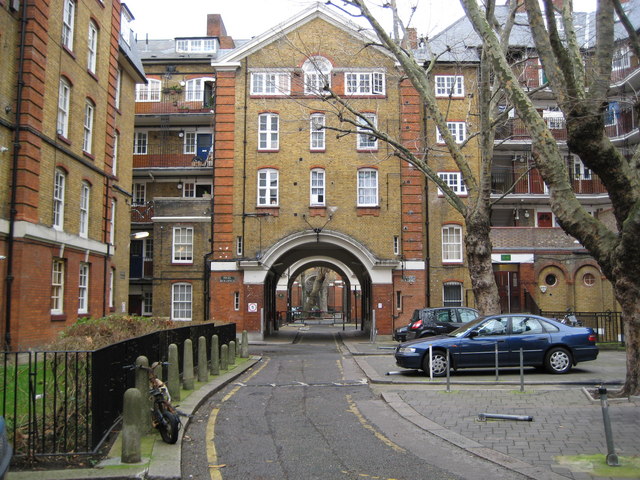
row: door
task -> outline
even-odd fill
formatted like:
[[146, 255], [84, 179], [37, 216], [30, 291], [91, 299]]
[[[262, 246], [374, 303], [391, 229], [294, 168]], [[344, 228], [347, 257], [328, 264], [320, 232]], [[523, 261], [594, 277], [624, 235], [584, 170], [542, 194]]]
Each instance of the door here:
[[537, 212], [537, 227], [540, 228], [549, 228], [553, 227], [552, 214], [551, 212]]
[[206, 161], [210, 150], [212, 146], [212, 134], [197, 134], [197, 142], [196, 146], [197, 150], [196, 153], [197, 157], [201, 159], [202, 161]]
[[130, 243], [130, 267], [129, 278], [143, 278], [143, 240], [132, 240]]

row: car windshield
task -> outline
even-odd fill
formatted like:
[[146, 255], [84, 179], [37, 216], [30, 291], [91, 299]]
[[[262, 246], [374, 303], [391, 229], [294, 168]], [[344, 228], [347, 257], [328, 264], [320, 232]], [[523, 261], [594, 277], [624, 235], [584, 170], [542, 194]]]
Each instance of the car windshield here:
[[464, 337], [467, 332], [477, 327], [477, 325], [485, 321], [486, 317], [480, 317], [468, 323], [449, 333], [448, 332], [448, 336], [458, 337]]

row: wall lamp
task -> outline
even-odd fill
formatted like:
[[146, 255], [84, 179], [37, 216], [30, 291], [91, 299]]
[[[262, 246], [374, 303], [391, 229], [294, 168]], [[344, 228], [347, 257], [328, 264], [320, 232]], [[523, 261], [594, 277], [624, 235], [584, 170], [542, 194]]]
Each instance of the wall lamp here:
[[139, 232], [138, 232], [130, 234], [130, 237], [133, 239], [141, 239], [149, 237], [150, 233], [147, 231], [141, 231]]
[[332, 206], [327, 208], [329, 215], [327, 221], [323, 225], [319, 227], [315, 227], [308, 222], [306, 214], [301, 215], [306, 224], [307, 223], [314, 233], [316, 233], [317, 242], [319, 243], [319, 235], [323, 230], [332, 220], [334, 215], [338, 208], [337, 206]]

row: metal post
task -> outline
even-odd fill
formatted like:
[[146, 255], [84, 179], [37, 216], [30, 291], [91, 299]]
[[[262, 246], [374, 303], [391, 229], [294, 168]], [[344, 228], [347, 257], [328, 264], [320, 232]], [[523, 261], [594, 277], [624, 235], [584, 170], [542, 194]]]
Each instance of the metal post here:
[[600, 396], [606, 439], [607, 445], [607, 455], [606, 457], [607, 465], [612, 466], [619, 466], [618, 457], [615, 452], [615, 448], [613, 442], [613, 438], [610, 420], [608, 412], [607, 389], [601, 386], [597, 389]]
[[431, 344], [429, 347], [429, 368], [430, 380], [433, 380], [433, 367], [432, 363], [433, 357], [432, 353], [433, 349]]
[[499, 353], [498, 344], [496, 341], [495, 348], [495, 364], [496, 377], [495, 379], [497, 383], [499, 380], [499, 362], [498, 357], [499, 359]]
[[446, 391], [450, 393], [450, 353], [448, 349], [446, 352], [447, 369], [446, 372], [446, 386], [447, 384]]
[[524, 377], [523, 352], [523, 348], [521, 347], [519, 352], [520, 358], [520, 391], [524, 393]]

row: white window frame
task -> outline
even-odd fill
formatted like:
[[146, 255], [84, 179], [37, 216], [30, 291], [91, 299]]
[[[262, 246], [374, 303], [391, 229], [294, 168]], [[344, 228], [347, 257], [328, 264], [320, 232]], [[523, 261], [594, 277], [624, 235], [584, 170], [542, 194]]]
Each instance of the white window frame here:
[[63, 18], [62, 33], [62, 45], [68, 49], [69, 51], [73, 51], [74, 30], [75, 18], [75, 14], [76, 4], [74, 0], [64, 0]]
[[52, 264], [51, 291], [51, 309], [50, 314], [57, 315], [64, 313], [64, 289], [65, 263], [64, 259], [58, 258], [54, 258]]
[[185, 101], [197, 101], [201, 102], [204, 100], [205, 82], [214, 82], [215, 80], [210, 77], [201, 77], [198, 78], [187, 80], [186, 84], [186, 88]]
[[252, 72], [250, 82], [250, 95], [281, 96], [290, 95], [291, 91], [291, 74], [289, 71], [283, 72], [264, 71], [260, 72]]
[[543, 118], [547, 126], [551, 130], [562, 130], [566, 128], [566, 124], [564, 116], [562, 112], [558, 110], [553, 110], [549, 109], [543, 111]]
[[257, 206], [262, 207], [275, 207], [279, 206], [279, 171], [275, 169], [260, 169], [257, 173]]
[[614, 51], [612, 58], [612, 71], [616, 71], [623, 70], [627, 68], [630, 68], [631, 64], [630, 60], [631, 58], [631, 50], [629, 45], [625, 44], [617, 47]]
[[243, 236], [237, 236], [236, 239], [236, 255], [241, 258], [244, 254], [244, 241]]
[[111, 267], [109, 275], [109, 282], [108, 303], [108, 307], [112, 310], [115, 306], [115, 269]]
[[584, 165], [582, 161], [579, 156], [575, 155], [570, 155], [570, 161], [572, 162], [573, 172], [573, 180], [592, 180], [592, 173], [590, 169]]
[[53, 206], [53, 223], [52, 227], [56, 230], [62, 231], [64, 226], [65, 195], [66, 183], [66, 173], [62, 170], [56, 167], [54, 175]]
[[119, 147], [119, 133], [115, 131], [114, 136], [113, 154], [112, 163], [112, 172], [114, 176], [117, 176], [118, 157]]
[[207, 38], [180, 39], [176, 39], [175, 51], [179, 53], [213, 53], [217, 52], [217, 38], [205, 37]]
[[460, 75], [435, 75], [434, 79], [435, 87], [435, 97], [441, 97], [464, 98], [464, 76]]
[[110, 229], [110, 238], [109, 242], [111, 246], [115, 246], [115, 241], [116, 213], [116, 208], [117, 204], [114, 198], [111, 201], [111, 206]]
[[326, 123], [326, 118], [324, 114], [320, 113], [313, 113], [310, 118], [310, 151], [324, 151], [326, 147], [326, 131], [324, 127]]
[[192, 301], [193, 297], [192, 292], [192, 286], [190, 283], [182, 282], [172, 284], [171, 291], [171, 319], [174, 321], [192, 321]]
[[193, 227], [173, 227], [172, 246], [172, 263], [176, 264], [179, 263], [186, 263], [190, 264], [193, 263], [194, 255], [193, 251], [194, 243], [194, 231]]
[[344, 83], [345, 87], [345, 95], [385, 95], [385, 76], [384, 72], [377, 71], [375, 72], [345, 72]]
[[70, 103], [71, 87], [69, 83], [66, 79], [62, 78], [61, 77], [59, 85], [58, 112], [56, 129], [58, 134], [64, 137], [68, 137], [69, 113]]
[[[88, 27], [87, 50], [87, 67], [88, 71], [94, 74], [96, 73], [97, 62], [98, 48], [98, 39], [99, 31], [97, 25], [91, 20]], [[116, 108], [118, 108], [118, 102], [116, 98]]]
[[302, 68], [304, 76], [304, 95], [328, 95], [331, 87], [331, 77], [332, 65], [327, 59], [321, 56], [315, 56], [306, 60], [303, 65]]
[[[442, 291], [443, 305], [445, 307], [458, 307], [463, 306], [463, 284], [459, 282], [444, 282]], [[456, 287], [459, 292], [459, 299], [451, 300], [453, 299], [447, 299], [446, 292], [448, 287]]]
[[315, 168], [310, 171], [310, 206], [325, 206], [326, 204], [325, 184], [326, 174], [325, 170], [321, 168]]
[[137, 206], [146, 204], [146, 183], [133, 183], [132, 194], [132, 206]]
[[357, 178], [357, 207], [375, 207], [379, 205], [378, 192], [378, 172], [376, 169], [368, 168], [358, 169]]
[[184, 147], [183, 154], [196, 154], [197, 150], [197, 136], [196, 132], [184, 132]]
[[258, 151], [277, 151], [279, 148], [279, 114], [269, 112], [267, 113], [262, 113], [258, 115]]
[[116, 86], [115, 95], [115, 108], [119, 110], [120, 108], [121, 93], [122, 87], [122, 69], [118, 67], [117, 71], [116, 82], [115, 88]]
[[236, 291], [234, 293], [234, 300], [233, 298], [234, 306], [234, 311], [239, 311], [240, 309], [240, 292]]
[[148, 132], [144, 131], [136, 131], [134, 134], [134, 150], [133, 155], [147, 155], [148, 151]]
[[84, 314], [88, 313], [89, 309], [89, 290], [90, 268], [89, 263], [81, 262], [79, 266], [78, 301], [78, 314]]
[[157, 79], [147, 78], [147, 84], [137, 84], [136, 89], [135, 102], [160, 102], [161, 98], [161, 81]]
[[[466, 122], [447, 122], [447, 126], [457, 144], [463, 143], [466, 139]], [[445, 142], [438, 128], [436, 128], [437, 138], [437, 144], [444, 144]]]
[[396, 236], [393, 237], [393, 254], [395, 255], [399, 255], [400, 253], [400, 237], [396, 235]]
[[91, 188], [87, 181], [82, 182], [81, 188], [80, 203], [79, 236], [86, 238], [88, 237], [89, 224], [90, 204], [90, 200]]
[[83, 132], [83, 151], [90, 154], [92, 153], [93, 130], [95, 111], [95, 106], [91, 100], [87, 99], [85, 103], [84, 119]]
[[149, 316], [153, 314], [153, 297], [152, 292], [148, 291], [142, 292], [142, 297], [141, 314], [144, 316]]
[[[461, 172], [438, 172], [437, 175], [449, 186], [451, 190], [459, 196], [464, 196], [468, 195], [465, 183], [464, 183]], [[440, 197], [444, 195], [441, 189], [438, 187], [438, 194]]]
[[442, 263], [463, 263], [462, 227], [458, 225], [453, 225], [449, 224], [442, 227]]
[[[372, 135], [370, 128], [363, 118], [358, 117], [358, 124], [357, 131], [362, 133], [357, 133], [357, 150], [362, 151], [372, 151], [378, 149], [378, 138]], [[377, 115], [373, 113], [362, 113], [361, 115], [371, 122], [376, 129], [377, 127]]]

